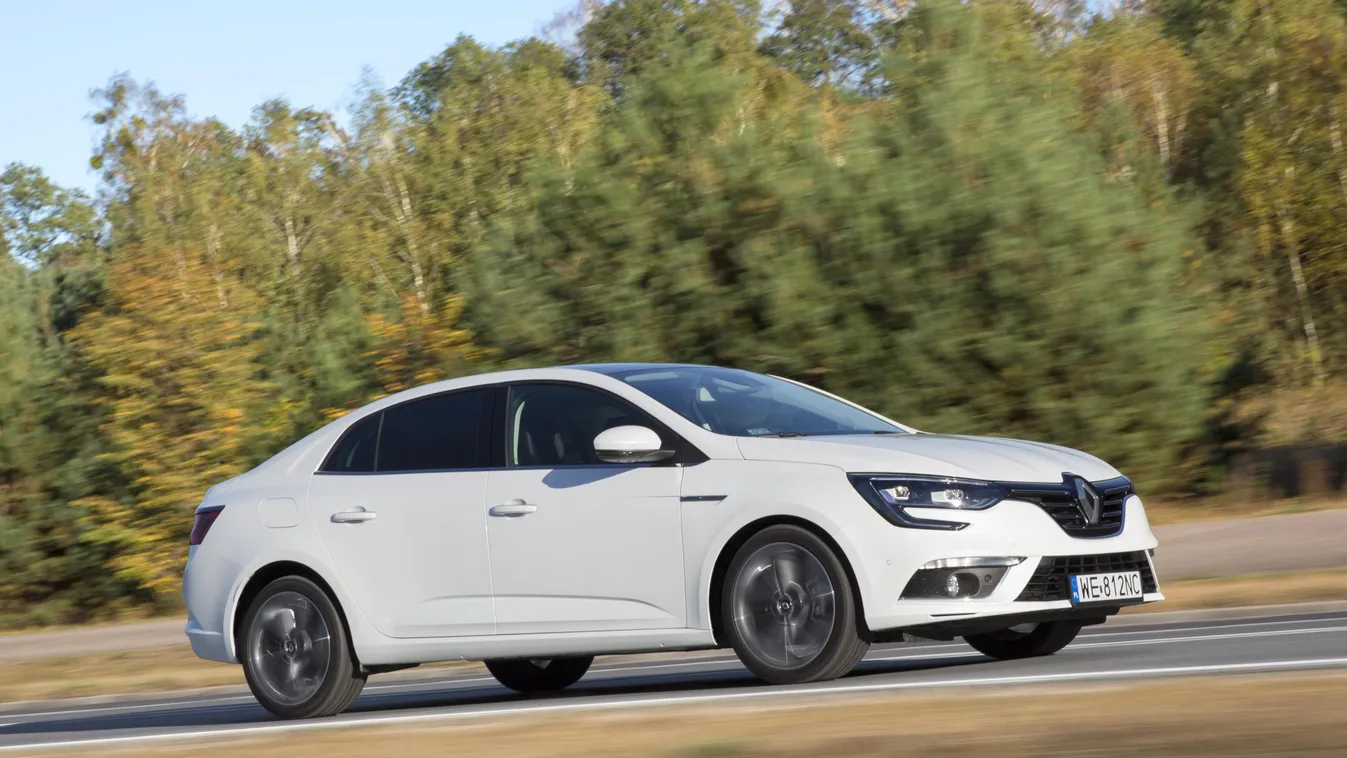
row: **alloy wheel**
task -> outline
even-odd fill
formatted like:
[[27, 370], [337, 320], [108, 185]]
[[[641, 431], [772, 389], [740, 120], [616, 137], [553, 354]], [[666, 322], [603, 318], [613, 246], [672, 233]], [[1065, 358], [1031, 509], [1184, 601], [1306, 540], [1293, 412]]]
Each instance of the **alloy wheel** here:
[[249, 653], [253, 671], [270, 696], [281, 704], [296, 705], [308, 701], [322, 686], [327, 676], [331, 658], [331, 636], [327, 622], [319, 608], [308, 598], [298, 592], [286, 591], [271, 596], [257, 612], [249, 642]]
[[785, 542], [775, 542], [763, 546], [752, 553], [742, 565], [733, 585], [733, 623], [749, 654], [763, 663], [782, 670], [799, 669], [813, 662], [825, 649], [833, 632], [837, 610], [833, 584], [822, 562], [811, 552], [798, 545]]

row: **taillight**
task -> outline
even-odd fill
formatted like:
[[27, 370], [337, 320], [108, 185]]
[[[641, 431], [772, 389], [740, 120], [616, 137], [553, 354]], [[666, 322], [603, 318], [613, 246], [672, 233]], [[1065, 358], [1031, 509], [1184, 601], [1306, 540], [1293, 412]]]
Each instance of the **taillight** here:
[[209, 506], [199, 508], [195, 513], [194, 523], [189, 538], [189, 545], [194, 546], [201, 544], [215, 521], [223, 510], [225, 506]]

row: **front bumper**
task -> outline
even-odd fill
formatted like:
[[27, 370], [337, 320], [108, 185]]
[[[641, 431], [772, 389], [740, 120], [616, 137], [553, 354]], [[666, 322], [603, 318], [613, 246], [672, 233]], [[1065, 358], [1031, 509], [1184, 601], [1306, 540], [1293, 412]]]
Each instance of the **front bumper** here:
[[[906, 529], [885, 524], [853, 523], [847, 533], [865, 564], [864, 572], [857, 572], [868, 629], [878, 638], [886, 638], [897, 632], [949, 628], [957, 624], [972, 629], [983, 619], [993, 619], [1002, 626], [1016, 625], [1015, 617], [1100, 619], [1117, 611], [1121, 606], [1098, 605], [1075, 607], [1069, 599], [1041, 601], [1019, 600], [1044, 557], [1095, 555], [1152, 551], [1157, 545], [1139, 497], [1127, 498], [1124, 527], [1117, 535], [1105, 538], [1076, 538], [1063, 531], [1052, 518], [1036, 504], [1008, 500], [982, 512], [954, 512], [923, 509], [922, 517], [958, 519], [970, 525], [956, 532]], [[1008, 570], [993, 592], [981, 598], [947, 599], [903, 599], [901, 595], [915, 571], [929, 562], [945, 558], [1015, 556], [1026, 559]], [[1158, 584], [1141, 599], [1144, 604], [1164, 599]]]
[[906, 634], [924, 639], [947, 641], [975, 634], [984, 634], [1028, 623], [1040, 623], [1062, 621], [1071, 621], [1086, 626], [1102, 623], [1126, 606], [1107, 606], [1088, 608], [1070, 608], [1032, 611], [1020, 609], [1013, 613], [980, 615], [964, 618], [956, 618], [908, 627], [882, 630], [873, 634], [871, 642], [880, 643], [906, 640]]

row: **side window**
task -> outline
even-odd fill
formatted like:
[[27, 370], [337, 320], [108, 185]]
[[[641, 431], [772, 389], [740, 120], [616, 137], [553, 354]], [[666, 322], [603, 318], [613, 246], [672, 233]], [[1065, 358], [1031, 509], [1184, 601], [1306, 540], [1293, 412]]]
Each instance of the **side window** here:
[[375, 413], [357, 422], [349, 428], [329, 456], [321, 470], [325, 472], [348, 473], [366, 473], [374, 471], [377, 444], [382, 413]]
[[377, 472], [417, 471], [474, 468], [484, 465], [481, 437], [482, 426], [490, 416], [491, 390], [486, 388], [431, 396], [386, 409], [379, 441]]
[[573, 385], [553, 384], [519, 385], [510, 387], [507, 417], [507, 459], [510, 466], [541, 466], [594, 465], [601, 464], [593, 448], [593, 439], [604, 430], [623, 425], [653, 426], [647, 417], [638, 410], [622, 401], [599, 391]]

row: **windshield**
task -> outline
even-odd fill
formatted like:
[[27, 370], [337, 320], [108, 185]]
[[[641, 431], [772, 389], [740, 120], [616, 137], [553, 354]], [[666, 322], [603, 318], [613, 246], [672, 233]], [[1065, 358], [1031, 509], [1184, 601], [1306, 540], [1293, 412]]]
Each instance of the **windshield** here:
[[817, 391], [783, 380], [739, 370], [708, 367], [660, 367], [619, 371], [609, 374], [638, 389], [695, 424], [716, 433], [737, 436], [805, 436], [871, 434], [907, 434], [907, 431], [869, 413]]

